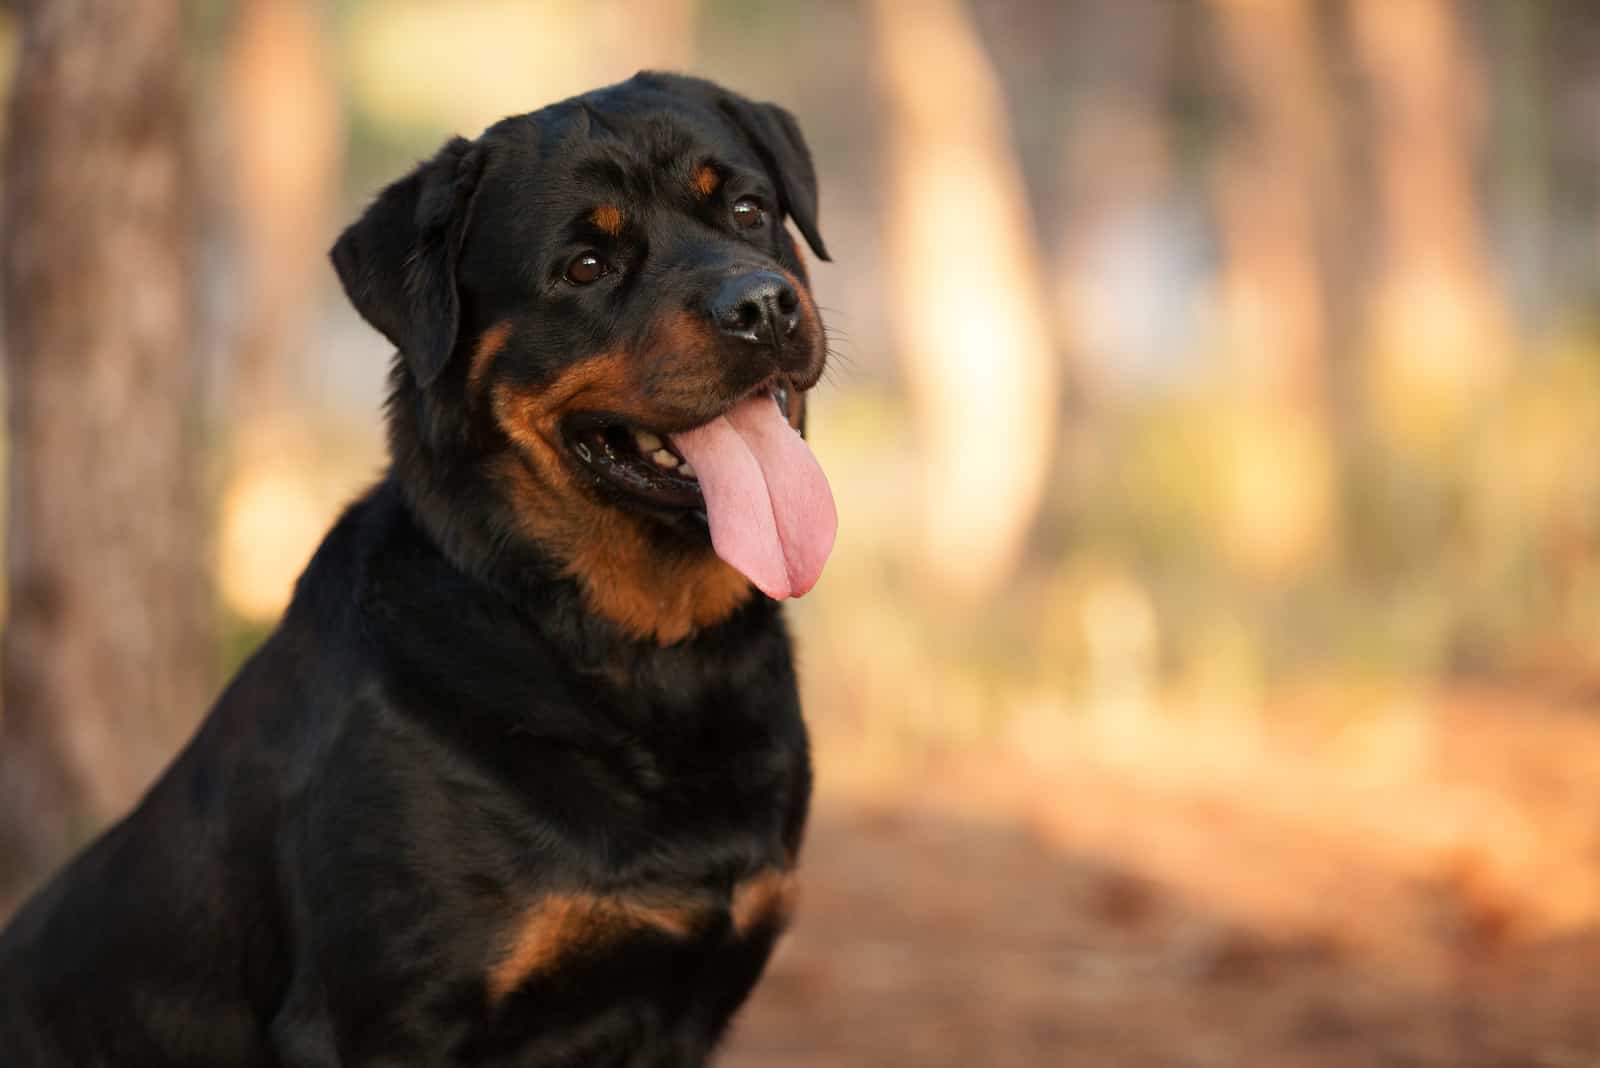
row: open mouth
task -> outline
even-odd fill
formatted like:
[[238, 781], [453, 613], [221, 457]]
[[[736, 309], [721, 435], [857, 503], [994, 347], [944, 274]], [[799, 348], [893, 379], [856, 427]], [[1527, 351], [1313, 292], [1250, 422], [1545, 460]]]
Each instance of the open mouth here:
[[755, 391], [700, 426], [668, 434], [602, 417], [577, 417], [567, 425], [567, 442], [574, 456], [603, 483], [673, 521], [700, 519], [716, 554], [774, 600], [803, 595], [814, 586], [833, 545], [838, 520], [831, 492], [817, 459], [789, 419], [792, 387], [782, 382], [777, 388]]
[[[565, 432], [567, 448], [585, 468], [611, 487], [653, 508], [672, 510], [704, 510], [705, 501], [698, 474], [668, 433], [632, 425], [604, 415], [578, 415], [569, 420]], [[767, 391], [786, 420], [790, 415], [791, 395], [788, 386], [779, 385]]]

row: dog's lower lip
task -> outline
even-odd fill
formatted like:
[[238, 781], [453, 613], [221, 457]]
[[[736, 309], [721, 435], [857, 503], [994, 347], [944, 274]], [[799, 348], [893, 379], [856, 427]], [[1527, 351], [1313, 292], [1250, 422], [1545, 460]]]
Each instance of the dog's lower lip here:
[[704, 508], [704, 500], [695, 472], [673, 446], [667, 434], [631, 425], [620, 419], [593, 416], [574, 418], [564, 432], [568, 448], [581, 466], [600, 484], [650, 508], [673, 510]]

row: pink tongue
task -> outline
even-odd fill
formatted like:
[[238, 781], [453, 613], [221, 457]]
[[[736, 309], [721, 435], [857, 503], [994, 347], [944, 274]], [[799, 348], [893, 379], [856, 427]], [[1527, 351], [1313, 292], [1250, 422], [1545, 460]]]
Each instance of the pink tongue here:
[[672, 436], [674, 444], [696, 471], [705, 499], [713, 546], [718, 555], [775, 600], [805, 594], [815, 585], [834, 543], [838, 518], [828, 482], [807, 444], [789, 424], [770, 395], [756, 395], [706, 425]]

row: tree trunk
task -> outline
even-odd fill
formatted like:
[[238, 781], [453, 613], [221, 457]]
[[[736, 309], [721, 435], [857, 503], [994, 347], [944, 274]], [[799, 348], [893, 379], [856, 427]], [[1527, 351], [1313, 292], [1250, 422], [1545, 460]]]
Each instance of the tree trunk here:
[[1106, 428], [1095, 421], [1118, 383], [1127, 381], [1126, 364], [1150, 361], [1157, 343], [1140, 320], [1163, 317], [1150, 298], [1156, 284], [1142, 279], [1138, 313], [1127, 311], [1130, 283], [1107, 273], [1134, 243], [1129, 235], [1149, 228], [1140, 218], [1171, 198], [1176, 183], [1173, 123], [1166, 113], [1173, 92], [1175, 39], [1183, 20], [1178, 9], [1164, 0], [1120, 0], [1115, 4], [1072, 3], [1058, 61], [1073, 73], [1070, 94], [1060, 106], [1063, 136], [1056, 191], [1062, 205], [1052, 260], [1057, 331], [1069, 349], [1071, 416], [1063, 421], [1063, 433], [1081, 442], [1084, 433], [1103, 434]]
[[1055, 454], [1062, 371], [1051, 331], [1041, 254], [998, 79], [961, 0], [932, 0], [916, 5], [914, 18], [894, 0], [874, 2], [876, 70], [890, 110], [886, 226], [894, 320], [917, 429], [924, 476], [922, 550], [930, 580], [950, 592], [973, 597], [991, 591], [1013, 573], [1044, 495]]
[[1372, 94], [1374, 156], [1384, 251], [1371, 306], [1372, 366], [1369, 372], [1370, 404], [1385, 438], [1419, 457], [1447, 467], [1456, 437], [1468, 430], [1473, 409], [1494, 397], [1514, 349], [1509, 314], [1494, 274], [1478, 208], [1474, 174], [1480, 153], [1485, 105], [1480, 57], [1468, 35], [1463, 6], [1440, 0], [1414, 0], [1401, 4], [1361, 0], [1350, 7], [1356, 52]]
[[174, 0], [24, 0], [18, 4], [21, 38], [5, 161], [3, 280], [10, 444], [7, 556], [10, 602], [3, 644], [3, 717], [0, 721], [0, 911], [144, 790], [202, 710], [212, 680], [213, 658], [198, 469], [196, 387], [190, 344], [189, 216], [193, 206], [185, 160], [180, 5]]
[[1238, 565], [1250, 572], [1276, 578], [1307, 567], [1328, 551], [1336, 528], [1334, 460], [1330, 431], [1327, 358], [1329, 325], [1321, 263], [1331, 258], [1334, 235], [1319, 230], [1319, 220], [1337, 217], [1335, 102], [1327, 79], [1315, 4], [1308, 0], [1212, 0], [1221, 53], [1238, 115], [1225, 142], [1214, 188], [1225, 257], [1220, 280], [1219, 318], [1231, 390], [1238, 397], [1222, 438], [1227, 483], [1217, 509], [1227, 547]]
[[294, 399], [295, 373], [327, 274], [323, 269], [342, 167], [344, 133], [334, 61], [317, 5], [309, 0], [240, 0], [228, 44], [221, 119], [227, 132], [226, 177], [229, 216], [234, 220], [241, 266], [240, 334], [233, 350], [227, 417], [236, 447], [274, 449], [280, 424]]

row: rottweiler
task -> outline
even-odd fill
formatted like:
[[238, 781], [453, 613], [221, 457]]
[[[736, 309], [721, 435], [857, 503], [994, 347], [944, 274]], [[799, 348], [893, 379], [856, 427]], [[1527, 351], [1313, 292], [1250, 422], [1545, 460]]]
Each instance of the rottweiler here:
[[827, 482], [802, 436], [807, 395], [825, 368], [826, 336], [788, 220], [824, 260], [811, 155], [791, 113], [691, 77], [648, 72], [457, 139], [382, 192], [332, 246], [331, 260], [353, 307], [397, 348], [387, 409], [390, 463], [382, 479], [339, 518], [300, 577], [283, 621], [230, 683], [192, 740], [132, 813], [87, 848], [25, 906], [0, 938], [0, 1062], [8, 1067], [123, 1066], [130, 1068], [492, 1065], [673, 1067], [703, 1065], [760, 975], [791, 910], [812, 778], [782, 600], [811, 589], [832, 546], [837, 518]]

